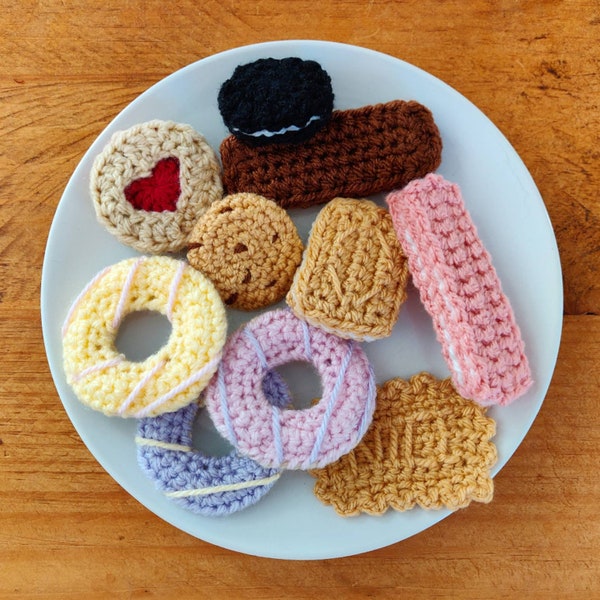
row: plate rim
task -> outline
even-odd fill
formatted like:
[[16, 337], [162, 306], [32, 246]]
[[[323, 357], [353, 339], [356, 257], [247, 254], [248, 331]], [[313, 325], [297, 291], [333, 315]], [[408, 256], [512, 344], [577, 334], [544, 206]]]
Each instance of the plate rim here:
[[167, 85], [172, 78], [185, 76], [200, 64], [218, 60], [225, 55], [245, 55], [249, 49], [259, 52], [286, 46], [317, 47], [358, 50], [376, 58], [396, 63], [441, 87], [448, 93], [458, 96], [462, 102], [468, 103], [470, 110], [476, 111], [495, 132], [498, 139], [503, 141], [521, 163], [533, 189], [544, 213], [554, 242], [552, 250], [556, 269], [554, 275], [560, 309], [560, 325], [555, 333], [554, 356], [548, 382], [538, 403], [527, 422], [521, 423], [522, 431], [519, 442], [510, 454], [496, 464], [492, 470], [493, 477], [503, 468], [520, 446], [540, 411], [554, 372], [559, 351], [562, 328], [563, 294], [562, 271], [559, 252], [549, 215], [535, 181], [520, 156], [503, 133], [473, 102], [438, 77], [400, 58], [366, 47], [333, 41], [305, 39], [289, 39], [268, 41], [231, 48], [202, 58], [178, 69], [153, 84], [118, 112], [101, 131], [79, 160], [64, 189], [53, 216], [45, 248], [40, 291], [40, 304], [43, 338], [46, 355], [56, 390], [66, 413], [81, 439], [97, 462], [122, 488], [155, 515], [181, 530], [197, 538], [213, 544], [239, 552], [272, 558], [293, 559], [297, 560], [334, 558], [359, 554], [402, 541], [435, 525], [453, 512], [446, 509], [439, 510], [430, 524], [416, 532], [381, 544], [365, 544], [346, 553], [336, 554], [315, 552], [309, 556], [281, 552], [277, 555], [251, 551], [244, 545], [226, 544], [202, 537], [182, 527], [170, 519], [158, 513], [129, 489], [126, 482], [93, 450], [94, 444], [89, 441], [85, 432], [81, 431], [61, 393], [60, 376], [54, 372], [63, 368], [49, 354], [49, 343], [52, 327], [47, 303], [49, 250], [56, 235], [61, 207], [65, 206], [63, 199], [75, 184], [75, 178], [82, 162], [102, 140], [111, 132], [122, 113], [147, 99], [157, 87]]

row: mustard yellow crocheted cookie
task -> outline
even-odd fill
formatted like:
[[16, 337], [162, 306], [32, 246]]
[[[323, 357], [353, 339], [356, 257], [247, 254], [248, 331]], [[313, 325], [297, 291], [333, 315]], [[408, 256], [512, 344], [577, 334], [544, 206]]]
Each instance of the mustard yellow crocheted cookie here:
[[426, 509], [463, 508], [473, 501], [488, 503], [493, 497], [493, 485], [489, 470], [497, 460], [496, 446], [490, 441], [495, 434], [495, 422], [485, 414], [485, 409], [459, 395], [453, 387], [450, 379], [438, 380], [426, 373], [421, 373], [407, 381], [400, 378], [389, 380], [378, 389], [375, 412], [371, 426], [358, 446], [333, 464], [312, 472], [317, 478], [313, 493], [324, 503], [330, 505], [342, 516], [352, 516], [361, 513], [380, 515], [390, 508], [399, 511], [410, 510], [416, 505]]
[[371, 341], [389, 336], [397, 320], [400, 308], [405, 299], [408, 276], [407, 262], [397, 238], [389, 212], [368, 200], [337, 198], [327, 204], [319, 213], [313, 225], [302, 263], [295, 276], [286, 300], [295, 314], [313, 325], [343, 337], [364, 341]]
[[254, 310], [270, 305], [282, 299], [290, 287], [293, 276], [302, 258], [303, 245], [295, 226], [287, 212], [272, 201], [253, 193], [241, 193], [228, 196], [213, 204], [195, 226], [189, 238], [187, 258], [190, 264], [211, 279], [226, 305], [243, 310]]
[[[63, 363], [67, 380], [82, 403], [107, 415], [139, 418], [174, 411], [196, 400], [218, 367], [227, 331], [225, 308], [215, 288], [207, 278], [182, 261], [163, 256], [129, 258], [106, 268], [90, 281], [73, 303], [63, 326]], [[166, 344], [142, 362], [131, 361], [116, 348], [116, 336], [123, 319], [129, 314], [138, 311], [155, 311], [167, 316], [173, 329]]]
[[94, 162], [90, 177], [90, 190], [98, 220], [123, 243], [143, 253], [157, 254], [178, 251], [184, 248], [189, 234], [197, 220], [215, 200], [222, 198], [223, 193], [219, 165], [216, 155], [203, 136], [188, 125], [168, 121], [155, 120], [135, 125], [127, 130], [116, 132]]

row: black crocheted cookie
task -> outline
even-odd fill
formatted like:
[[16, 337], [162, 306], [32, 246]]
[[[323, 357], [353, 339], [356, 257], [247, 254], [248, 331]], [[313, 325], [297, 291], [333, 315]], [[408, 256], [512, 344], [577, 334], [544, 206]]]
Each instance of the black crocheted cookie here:
[[281, 59], [266, 58], [238, 66], [231, 77], [221, 87], [218, 97], [219, 109], [226, 126], [232, 134], [247, 144], [254, 146], [276, 143], [295, 143], [307, 140], [326, 124], [332, 112], [334, 96], [329, 75], [317, 62], [293, 57]]

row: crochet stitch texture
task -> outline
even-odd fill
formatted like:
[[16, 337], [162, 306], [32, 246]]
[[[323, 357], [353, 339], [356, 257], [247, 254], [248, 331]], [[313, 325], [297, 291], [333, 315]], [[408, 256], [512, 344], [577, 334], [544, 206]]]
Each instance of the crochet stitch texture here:
[[[373, 371], [366, 355], [356, 342], [342, 339], [311, 326], [299, 319], [290, 310], [272, 310], [257, 316], [232, 335], [226, 343], [219, 369], [205, 391], [206, 406], [217, 430], [243, 454], [265, 466], [293, 469], [306, 469], [327, 465], [355, 446], [365, 433], [372, 417], [376, 393]], [[314, 365], [321, 379], [323, 398], [311, 408], [299, 410], [274, 407], [265, 396], [264, 379], [275, 367], [294, 361], [306, 361]]]
[[176, 210], [178, 200], [181, 193], [181, 188], [179, 178], [179, 160], [173, 157], [160, 159], [152, 170], [150, 177], [133, 180], [124, 190], [125, 198], [134, 208], [141, 210], [159, 212]]
[[408, 258], [410, 272], [425, 307], [430, 314], [456, 389], [463, 395], [485, 406], [495, 404], [506, 405], [525, 393], [532, 383], [530, 368], [524, 352], [524, 344], [509, 301], [502, 291], [501, 283], [466, 208], [458, 186], [447, 181], [440, 175], [431, 174], [421, 180], [413, 181], [403, 189], [389, 194], [387, 200], [397, 234]]
[[296, 57], [289, 57], [281, 59], [266, 58], [236, 67], [232, 76], [221, 86], [218, 97], [219, 109], [226, 125], [232, 134], [247, 144], [253, 146], [275, 143], [298, 143], [309, 138], [326, 124], [332, 114], [334, 98], [330, 77], [317, 62]]
[[[63, 328], [63, 360], [67, 381], [81, 402], [109, 416], [137, 417], [153, 416], [180, 408], [192, 402], [206, 385], [218, 366], [225, 341], [227, 325], [224, 307], [216, 290], [206, 277], [183, 262], [167, 257], [139, 257], [122, 261], [101, 271], [84, 289], [71, 307]], [[121, 322], [129, 314], [137, 311], [156, 311], [166, 316], [172, 324], [172, 332], [166, 344], [143, 362], [131, 362], [116, 349], [115, 340]]]
[[[90, 190], [98, 220], [123, 243], [143, 253], [157, 254], [181, 250], [185, 246], [189, 234], [196, 221], [212, 203], [223, 195], [219, 163], [215, 154], [204, 138], [190, 126], [169, 121], [153, 120], [115, 133], [101, 153], [95, 159], [90, 177]], [[140, 181], [159, 177], [162, 183], [159, 187], [155, 180], [149, 185], [140, 185]], [[178, 182], [172, 182], [173, 174], [163, 172], [174, 168], [178, 167]], [[178, 198], [173, 198], [178, 186]], [[167, 197], [158, 197], [161, 193]]]
[[338, 196], [356, 198], [393, 190], [436, 169], [441, 161], [442, 144], [440, 134], [429, 109], [414, 101], [395, 100], [384, 104], [372, 105], [350, 110], [334, 111], [327, 125], [304, 143], [292, 145], [272, 144], [253, 149], [231, 135], [222, 141], [220, 148], [223, 170], [223, 183], [228, 193], [241, 192], [254, 192], [274, 200], [283, 207], [303, 207], [326, 202]]
[[142, 470], [168, 498], [188, 510], [206, 516], [225, 516], [244, 509], [256, 503], [269, 492], [281, 474], [281, 470], [264, 468], [248, 458], [240, 455], [234, 451], [224, 456], [212, 457], [194, 449], [192, 437], [194, 420], [198, 410], [198, 403], [193, 403], [175, 412], [140, 420], [136, 439], [138, 462]]
[[390, 508], [399, 511], [409, 510], [417, 505], [425, 509], [456, 509], [466, 507], [471, 501], [490, 502], [493, 495], [493, 482], [489, 471], [497, 459], [496, 447], [490, 440], [495, 434], [495, 422], [485, 415], [485, 409], [459, 395], [453, 387], [449, 379], [439, 380], [426, 373], [421, 373], [406, 381], [399, 378], [388, 381], [378, 389], [375, 412], [372, 423], [364, 438], [357, 447], [334, 463], [311, 473], [317, 478], [314, 489], [315, 495], [324, 503], [332, 506], [338, 514], [348, 517], [363, 513], [380, 516]]
[[322, 209], [313, 225], [301, 266], [296, 273], [286, 300], [296, 315], [312, 324], [345, 338], [370, 341], [390, 335], [405, 297], [408, 278], [408, 264], [398, 241], [389, 212], [368, 200], [335, 198]]
[[272, 304], [282, 299], [290, 287], [293, 276], [302, 258], [303, 243], [290, 216], [274, 202], [256, 194], [239, 193], [214, 203], [197, 223], [189, 236], [187, 257], [190, 264], [210, 278], [227, 306], [244, 310], [255, 310]]

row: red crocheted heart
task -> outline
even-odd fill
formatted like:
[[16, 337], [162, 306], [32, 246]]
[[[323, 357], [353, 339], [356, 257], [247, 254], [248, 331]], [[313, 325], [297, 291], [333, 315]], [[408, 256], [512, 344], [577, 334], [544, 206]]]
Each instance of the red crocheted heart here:
[[158, 212], [167, 211], [175, 212], [178, 199], [181, 191], [179, 177], [179, 160], [174, 157], [158, 160], [150, 176], [134, 180], [124, 190], [125, 198], [135, 209]]

